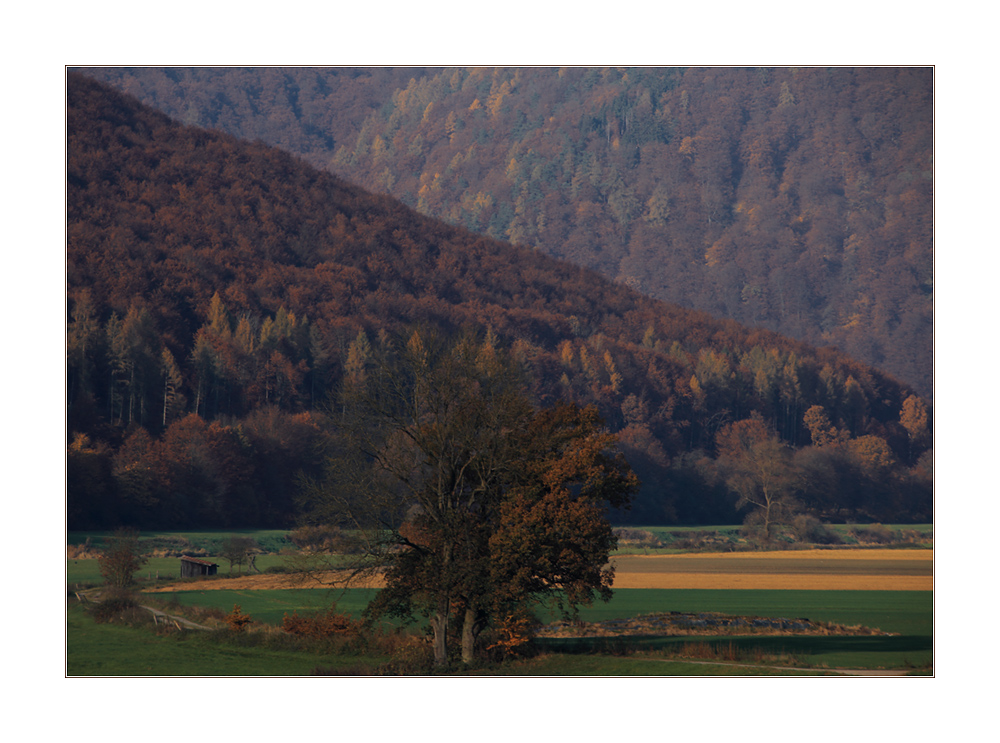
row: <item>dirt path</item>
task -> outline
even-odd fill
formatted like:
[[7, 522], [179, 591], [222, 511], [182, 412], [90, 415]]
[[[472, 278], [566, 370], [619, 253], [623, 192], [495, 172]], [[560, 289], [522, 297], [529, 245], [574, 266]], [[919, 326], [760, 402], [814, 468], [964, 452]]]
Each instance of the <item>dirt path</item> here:
[[146, 605], [142, 605], [139, 607], [152, 613], [157, 623], [163, 622], [168, 623], [173, 622], [183, 628], [197, 630], [211, 631], [215, 628], [193, 622], [182, 617], [171, 615]]
[[[331, 571], [307, 577], [285, 574], [263, 574], [209, 578], [198, 580], [177, 582], [143, 589], [143, 593], [159, 593], [185, 591], [230, 590], [272, 590], [344, 587], [336, 581], [343, 576], [335, 571]], [[356, 588], [381, 588], [385, 584], [378, 578], [353, 581], [349, 587]]]
[[[154, 621], [158, 624], [161, 622], [168, 624], [172, 622], [180, 628], [208, 631], [212, 631], [214, 628], [194, 622], [183, 617], [172, 615], [147, 605], [139, 605], [140, 608], [150, 612], [154, 616]], [[100, 601], [105, 588], [103, 587], [98, 587], [75, 593], [78, 600], [82, 603], [95, 603]]]
[[833, 668], [813, 668], [782, 666], [770, 666], [718, 661], [708, 661], [690, 660], [682, 658], [675, 659], [645, 659], [654, 662], [680, 662], [698, 665], [705, 665], [773, 670], [794, 673], [824, 674], [831, 673], [848, 676], [895, 677], [904, 677], [911, 671], [907, 669], [855, 669]]

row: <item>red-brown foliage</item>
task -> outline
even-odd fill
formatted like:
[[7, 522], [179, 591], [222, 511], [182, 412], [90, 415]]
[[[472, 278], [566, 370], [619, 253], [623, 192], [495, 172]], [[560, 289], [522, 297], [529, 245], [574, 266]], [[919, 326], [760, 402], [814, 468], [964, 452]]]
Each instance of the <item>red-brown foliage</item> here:
[[282, 623], [282, 629], [292, 634], [320, 639], [336, 636], [343, 636], [357, 633], [360, 625], [348, 616], [336, 612], [336, 607], [332, 606], [328, 609], [309, 615], [301, 616], [295, 611], [291, 615], [285, 614]]

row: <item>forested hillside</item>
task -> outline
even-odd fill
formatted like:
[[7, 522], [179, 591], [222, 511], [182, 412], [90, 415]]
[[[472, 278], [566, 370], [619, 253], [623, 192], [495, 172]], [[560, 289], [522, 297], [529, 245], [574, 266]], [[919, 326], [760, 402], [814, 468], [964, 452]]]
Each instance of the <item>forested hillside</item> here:
[[932, 397], [933, 225], [933, 80], [931, 68], [720, 68], [310, 69], [103, 69], [86, 70], [177, 118], [286, 148], [371, 190], [391, 194], [423, 213], [593, 269], [652, 296], [819, 345], [832, 345], [911, 384], [926, 400]]
[[446, 335], [467, 328], [511, 350], [525, 369], [538, 405], [568, 399], [597, 406], [644, 484], [630, 521], [693, 523], [737, 519], [736, 495], [723, 466], [740, 423], [749, 421], [780, 439], [785, 474], [802, 508], [829, 518], [926, 519], [930, 517], [929, 410], [910, 388], [832, 349], [817, 349], [772, 333], [655, 300], [589, 270], [419, 215], [391, 198], [369, 194], [278, 149], [182, 124], [80, 75], [68, 77], [67, 261], [68, 305], [68, 514], [71, 528], [129, 523], [147, 526], [286, 525], [296, 519], [296, 475], [317, 473], [322, 465], [322, 442], [337, 433], [330, 425], [331, 403], [345, 370], [364, 364], [372, 346], [387, 334], [415, 327]]

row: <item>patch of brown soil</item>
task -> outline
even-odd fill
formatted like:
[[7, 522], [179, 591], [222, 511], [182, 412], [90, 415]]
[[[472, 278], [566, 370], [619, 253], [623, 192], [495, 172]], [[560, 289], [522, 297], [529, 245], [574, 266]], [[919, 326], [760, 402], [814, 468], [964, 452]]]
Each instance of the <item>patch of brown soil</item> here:
[[645, 556], [625, 555], [612, 559], [616, 570], [614, 586], [618, 588], [716, 589], [875, 590], [933, 590], [933, 550], [804, 550], [748, 553], [707, 553]]

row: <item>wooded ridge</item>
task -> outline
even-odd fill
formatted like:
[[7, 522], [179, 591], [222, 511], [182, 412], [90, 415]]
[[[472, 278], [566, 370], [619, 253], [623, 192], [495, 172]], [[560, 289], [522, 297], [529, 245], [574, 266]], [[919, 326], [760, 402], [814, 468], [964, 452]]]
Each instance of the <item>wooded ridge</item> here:
[[323, 440], [334, 434], [327, 416], [344, 374], [382, 334], [420, 327], [447, 335], [468, 329], [492, 335], [515, 355], [529, 376], [532, 400], [548, 407], [560, 399], [596, 405], [643, 484], [628, 520], [649, 523], [733, 521], [738, 497], [718, 456], [717, 433], [740, 421], [759, 418], [785, 446], [791, 492], [803, 510], [823, 517], [898, 520], [931, 518], [930, 410], [912, 388], [831, 348], [815, 348], [760, 328], [751, 328], [657, 300], [587, 269], [422, 215], [389, 197], [373, 195], [272, 146], [182, 124], [82, 75], [70, 73], [67, 82], [68, 508], [70, 528], [132, 524], [164, 526], [287, 525], [296, 520], [296, 476], [319, 474]]
[[926, 400], [932, 397], [933, 229], [933, 70], [928, 67], [818, 68], [566, 68], [99, 68], [86, 71], [180, 120], [279, 146], [372, 191], [390, 194], [426, 215], [588, 267], [652, 296], [819, 345], [832, 345], [911, 384]]

